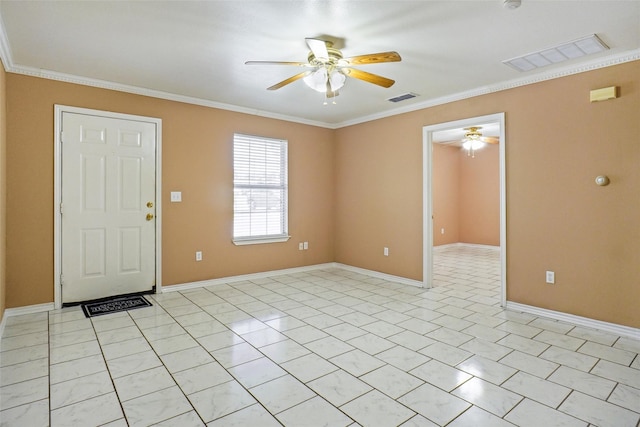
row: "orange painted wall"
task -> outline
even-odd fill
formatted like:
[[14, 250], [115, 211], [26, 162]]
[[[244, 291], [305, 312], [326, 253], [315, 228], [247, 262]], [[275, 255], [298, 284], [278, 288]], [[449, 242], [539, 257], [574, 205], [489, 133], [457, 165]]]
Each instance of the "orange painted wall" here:
[[[257, 272], [325, 263], [334, 260], [334, 229], [333, 216], [334, 194], [334, 132], [327, 129], [199, 106], [8, 73], [7, 78], [7, 187], [7, 307], [16, 307], [53, 301], [53, 246], [54, 104], [66, 105], [161, 118], [163, 128], [162, 151], [162, 245], [163, 249], [162, 270], [163, 286]], [[289, 232], [293, 238], [286, 243], [240, 246], [232, 245], [232, 140], [234, 132], [287, 139], [289, 143]], [[170, 191], [182, 191], [183, 203], [169, 203]], [[300, 241], [309, 241], [309, 251], [298, 251]], [[195, 263], [195, 250], [203, 251], [203, 261]]]
[[[55, 103], [163, 118], [163, 271], [165, 285], [333, 261], [418, 280], [422, 280], [422, 126], [505, 111], [506, 117], [507, 232], [507, 300], [633, 327], [640, 327], [640, 286], [640, 144], [640, 60], [614, 66], [454, 102], [344, 128], [332, 130], [116, 92], [11, 74], [6, 75], [7, 97], [7, 273], [6, 296], [7, 308], [53, 301], [53, 107]], [[290, 217], [292, 240], [286, 244], [236, 247], [230, 243], [231, 205], [231, 136], [234, 131], [286, 138], [290, 141], [291, 206]], [[613, 85], [621, 87], [619, 99], [589, 104], [589, 90]], [[170, 190], [183, 190], [184, 203], [172, 205], [167, 201]], [[613, 182], [607, 187], [597, 187], [592, 180], [599, 174], [608, 174]], [[556, 271], [556, 285], [544, 284], [544, 270]], [[205, 260], [196, 264], [192, 256], [196, 249], [204, 250]], [[310, 241], [310, 251], [297, 251], [299, 240]], [[383, 257], [382, 247], [390, 247], [390, 257]]]
[[496, 246], [500, 246], [500, 196], [499, 149], [498, 145], [488, 145], [476, 151], [474, 157], [467, 156], [464, 152], [458, 151], [460, 162], [460, 232], [460, 242]]
[[[437, 144], [433, 144], [433, 166], [432, 175], [433, 181], [432, 185], [433, 193], [432, 197], [433, 203], [433, 245], [438, 246], [460, 242], [460, 177], [460, 148]], [[440, 231], [444, 228], [444, 234]]]
[[[506, 112], [507, 276], [507, 300], [633, 327], [640, 327], [640, 285], [640, 145], [637, 137], [640, 133], [640, 60], [454, 102], [336, 130], [336, 261], [418, 280], [422, 280], [422, 127], [429, 125], [501, 112]], [[613, 85], [620, 86], [620, 98], [598, 103], [589, 103], [589, 90]], [[613, 182], [607, 187], [597, 187], [593, 180], [600, 174], [608, 174]], [[556, 284], [552, 286], [545, 283], [545, 270], [556, 271]], [[390, 246], [390, 257], [382, 257], [382, 245]]]
[[463, 243], [500, 246], [499, 149], [498, 145], [488, 145], [477, 151], [473, 158], [460, 148], [433, 143], [433, 214], [434, 220], [433, 241], [434, 246], [456, 243]]

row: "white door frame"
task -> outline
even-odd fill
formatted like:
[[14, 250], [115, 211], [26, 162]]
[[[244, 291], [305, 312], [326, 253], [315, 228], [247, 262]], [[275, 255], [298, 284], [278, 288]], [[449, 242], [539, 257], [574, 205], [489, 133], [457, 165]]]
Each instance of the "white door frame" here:
[[505, 148], [506, 144], [505, 131], [505, 112], [432, 125], [423, 127], [423, 286], [430, 289], [433, 285], [433, 190], [432, 186], [433, 176], [433, 132], [468, 127], [485, 123], [498, 123], [500, 127], [499, 162], [500, 190], [500, 253], [501, 275], [501, 306], [506, 307], [506, 185], [505, 162]]
[[155, 238], [155, 263], [156, 293], [161, 293], [162, 289], [161, 271], [162, 263], [162, 245], [161, 232], [162, 228], [161, 217], [162, 212], [161, 199], [162, 192], [161, 188], [162, 176], [161, 163], [162, 119], [147, 117], [60, 105], [55, 104], [54, 117], [54, 241], [54, 308], [59, 309], [62, 305], [61, 275], [62, 271], [61, 236], [62, 235], [60, 206], [62, 201], [62, 149], [61, 142], [62, 120], [63, 113], [72, 113], [90, 115], [102, 117], [153, 123], [156, 127], [155, 201], [156, 205], [155, 214], [155, 225], [156, 229]]

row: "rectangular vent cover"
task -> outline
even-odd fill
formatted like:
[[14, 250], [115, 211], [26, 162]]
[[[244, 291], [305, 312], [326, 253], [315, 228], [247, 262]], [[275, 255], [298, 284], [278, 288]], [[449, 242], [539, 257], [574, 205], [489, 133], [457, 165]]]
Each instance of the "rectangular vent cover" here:
[[399, 102], [407, 100], [413, 98], [417, 97], [418, 95], [414, 93], [407, 93], [391, 98], [389, 98], [388, 101], [396, 103]]

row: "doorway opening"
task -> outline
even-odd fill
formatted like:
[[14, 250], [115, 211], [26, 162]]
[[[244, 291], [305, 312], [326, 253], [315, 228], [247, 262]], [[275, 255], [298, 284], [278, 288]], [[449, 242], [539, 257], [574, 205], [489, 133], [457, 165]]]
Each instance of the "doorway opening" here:
[[[506, 305], [506, 197], [505, 174], [505, 123], [504, 112], [481, 116], [423, 127], [423, 246], [423, 284], [427, 289], [438, 285], [438, 280], [442, 281], [434, 266], [434, 261], [438, 261], [438, 269], [443, 262], [472, 269], [484, 259], [489, 269], [479, 274], [488, 275], [492, 272], [499, 281], [499, 300], [502, 307]], [[474, 181], [472, 176], [468, 176], [474, 168], [482, 168], [483, 158], [492, 156], [497, 156], [492, 165], [499, 164], [495, 184], [497, 195], [493, 196], [489, 189], [486, 194], [481, 182]], [[482, 152], [483, 148], [476, 148], [475, 152], [463, 149], [461, 145], [470, 128], [478, 128], [484, 139], [498, 144], [487, 144], [490, 148]], [[450, 177], [458, 182], [444, 182], [449, 189], [439, 187], [452, 171], [440, 163], [447, 156], [457, 164], [467, 164], [464, 175]], [[478, 203], [485, 204], [490, 197], [493, 201], [488, 210], [495, 209], [499, 217], [499, 224], [489, 221]], [[458, 197], [459, 193], [465, 196], [464, 201], [454, 206], [444, 206], [447, 197]], [[491, 269], [491, 262], [499, 270]], [[497, 201], [499, 208], [494, 205]]]

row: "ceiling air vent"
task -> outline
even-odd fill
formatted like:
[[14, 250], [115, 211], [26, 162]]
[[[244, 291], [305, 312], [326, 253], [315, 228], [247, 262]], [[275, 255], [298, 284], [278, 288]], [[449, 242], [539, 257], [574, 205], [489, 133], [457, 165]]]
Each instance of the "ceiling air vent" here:
[[388, 101], [396, 103], [399, 102], [404, 101], [409, 99], [414, 98], [418, 96], [418, 94], [412, 93], [407, 93], [391, 98], [389, 98]]

